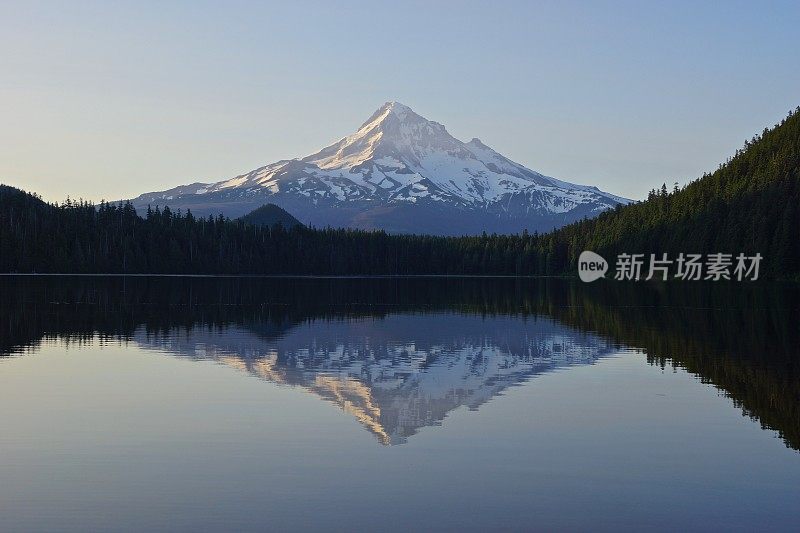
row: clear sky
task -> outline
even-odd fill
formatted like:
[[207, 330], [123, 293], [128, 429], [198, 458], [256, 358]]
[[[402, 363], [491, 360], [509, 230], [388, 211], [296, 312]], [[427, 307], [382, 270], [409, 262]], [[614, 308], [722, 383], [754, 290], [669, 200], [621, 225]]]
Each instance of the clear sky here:
[[475, 137], [514, 160], [543, 173], [637, 199], [662, 183], [684, 182], [714, 168], [754, 134], [778, 121], [800, 101], [800, 2], [446, 2], [96, 2], [8, 2], [0, 2], [0, 181], [41, 193], [48, 201], [66, 198], [119, 199], [195, 181], [218, 181], [276, 160], [307, 155], [355, 130], [383, 101], [399, 100], [429, 119], [444, 123], [453, 135], [465, 141]]

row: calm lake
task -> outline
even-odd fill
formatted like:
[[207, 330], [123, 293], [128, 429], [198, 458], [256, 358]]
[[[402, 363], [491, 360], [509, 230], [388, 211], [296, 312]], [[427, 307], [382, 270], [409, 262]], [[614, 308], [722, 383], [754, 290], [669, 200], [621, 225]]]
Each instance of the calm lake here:
[[337, 531], [476, 530], [797, 530], [800, 518], [800, 293], [796, 285], [596, 283], [590, 285], [562, 280], [441, 278], [427, 279], [325, 279], [0, 277], [0, 531], [170, 530], [333, 530]]

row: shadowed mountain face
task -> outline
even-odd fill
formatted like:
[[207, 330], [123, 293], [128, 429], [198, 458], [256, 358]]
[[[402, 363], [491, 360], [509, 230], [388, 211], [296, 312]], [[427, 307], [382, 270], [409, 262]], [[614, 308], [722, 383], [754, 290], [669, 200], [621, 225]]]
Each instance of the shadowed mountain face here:
[[55, 340], [76, 343], [122, 339], [166, 354], [198, 360], [213, 360], [245, 371], [269, 382], [300, 387], [345, 410], [384, 444], [400, 444], [424, 427], [438, 425], [457, 407], [476, 409], [505, 390], [543, 373], [575, 365], [590, 364], [625, 347], [640, 350], [652, 365], [682, 367], [723, 391], [743, 413], [780, 434], [788, 446], [800, 450], [800, 330], [795, 319], [800, 311], [800, 291], [794, 285], [628, 285], [607, 283], [580, 285], [560, 280], [470, 279], [346, 279], [32, 278], [0, 278], [0, 356], [32, 353], [40, 343]]
[[216, 183], [195, 183], [158, 192], [145, 193], [131, 201], [137, 209], [144, 210], [149, 205], [167, 205], [172, 209], [190, 209], [194, 214], [238, 217], [267, 202], [279, 205], [307, 225], [386, 230], [390, 232], [447, 235], [520, 232], [524, 229], [546, 231], [630, 202], [591, 186], [573, 184], [540, 174], [512, 161], [485, 145], [477, 138], [465, 143], [451, 136], [442, 124], [427, 120], [399, 102], [386, 102], [356, 132], [317, 152], [301, 159], [282, 160]]

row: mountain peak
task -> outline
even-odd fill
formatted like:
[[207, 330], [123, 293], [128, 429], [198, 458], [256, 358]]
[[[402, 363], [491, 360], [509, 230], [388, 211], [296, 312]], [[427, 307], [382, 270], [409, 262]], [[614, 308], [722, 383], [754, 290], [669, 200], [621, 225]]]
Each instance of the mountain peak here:
[[460, 150], [459, 142], [449, 135], [443, 125], [426, 119], [413, 111], [410, 107], [396, 101], [390, 101], [385, 103], [354, 133], [314, 154], [302, 159], [303, 162], [312, 163], [324, 170], [347, 168], [351, 169], [370, 161], [385, 157], [389, 157], [407, 168], [418, 166], [421, 153], [437, 148], [451, 152]]
[[402, 103], [397, 101], [387, 101], [380, 109], [392, 111], [391, 112], [397, 114], [412, 112], [413, 114], [413, 110], [409, 107]]
[[[274, 203], [297, 213], [303, 222], [433, 233], [476, 232], [494, 228], [519, 231], [524, 227], [541, 230], [594, 214], [628, 201], [590, 187], [568, 183], [540, 174], [512, 161], [475, 138], [466, 143], [452, 136], [442, 124], [422, 117], [404, 103], [394, 100], [383, 103], [356, 131], [315, 153], [297, 160], [276, 162], [221, 182], [182, 187], [142, 197], [150, 202], [168, 200], [174, 206], [178, 197], [197, 205], [213, 194], [227, 202], [240, 201], [250, 209], [264, 203]], [[466, 217], [468, 212], [478, 218]], [[417, 215], [428, 218], [422, 222]]]
[[368, 128], [370, 129], [376, 126], [390, 122], [395, 122], [404, 123], [409, 122], [413, 123], [428, 122], [425, 118], [420, 116], [409, 107], [397, 101], [387, 101], [359, 128], [359, 131]]

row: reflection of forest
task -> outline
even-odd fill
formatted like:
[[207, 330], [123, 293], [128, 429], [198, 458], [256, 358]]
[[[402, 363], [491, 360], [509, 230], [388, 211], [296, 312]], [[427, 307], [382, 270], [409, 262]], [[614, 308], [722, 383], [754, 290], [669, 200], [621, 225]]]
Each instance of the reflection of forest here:
[[681, 367], [720, 389], [747, 415], [761, 423], [762, 427], [776, 429], [789, 447], [800, 450], [800, 322], [800, 291], [797, 286], [776, 284], [757, 287], [738, 285], [695, 285], [678, 283], [667, 286], [630, 286], [622, 295], [608, 287], [581, 298], [580, 309], [566, 307], [551, 310], [553, 318], [577, 328], [596, 331], [618, 342], [642, 349], [652, 364]]
[[95, 335], [131, 339], [137, 330], [150, 333], [243, 327], [263, 339], [279, 337], [294, 326], [312, 319], [330, 319], [346, 317], [378, 317], [446, 311], [477, 315], [543, 316], [552, 318], [577, 331], [597, 333], [615, 343], [642, 349], [652, 364], [681, 366], [724, 391], [745, 413], [780, 433], [787, 445], [800, 450], [800, 323], [800, 290], [794, 285], [672, 283], [668, 284], [626, 284], [599, 282], [588, 286], [563, 280], [447, 278], [433, 279], [347, 279], [139, 278], [27, 278], [5, 277], [0, 279], [0, 354], [20, 353], [47, 338], [64, 338], [77, 342]]

